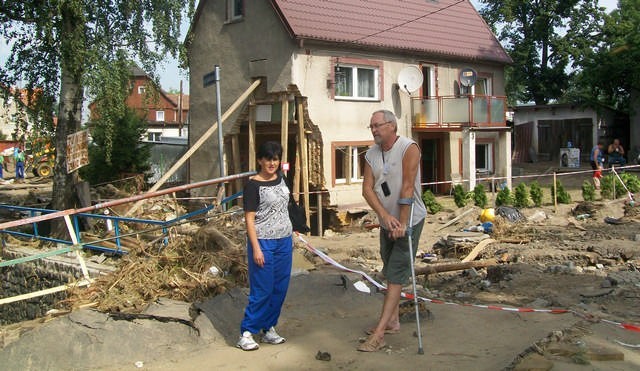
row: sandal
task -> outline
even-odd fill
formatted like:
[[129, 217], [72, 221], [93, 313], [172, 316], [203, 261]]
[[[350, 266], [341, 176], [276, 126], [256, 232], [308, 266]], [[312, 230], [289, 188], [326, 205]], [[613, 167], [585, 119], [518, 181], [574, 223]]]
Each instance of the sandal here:
[[383, 338], [381, 339], [377, 339], [373, 336], [370, 336], [367, 340], [358, 347], [357, 350], [363, 352], [375, 352], [385, 347], [387, 345], [386, 344]]
[[[387, 329], [389, 328], [385, 329], [384, 334], [396, 334], [400, 333], [400, 330], [398, 329]], [[375, 331], [375, 328], [370, 328], [366, 330], [365, 329], [365, 333], [368, 335], [372, 335]]]

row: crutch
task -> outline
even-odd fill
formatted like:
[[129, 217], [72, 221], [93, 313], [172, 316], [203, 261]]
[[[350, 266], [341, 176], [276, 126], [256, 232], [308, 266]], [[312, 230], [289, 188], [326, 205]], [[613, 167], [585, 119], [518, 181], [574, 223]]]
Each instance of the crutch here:
[[414, 302], [416, 318], [418, 341], [418, 354], [424, 354], [421, 331], [419, 311], [419, 307], [416, 284], [416, 278], [414, 264], [414, 256], [412, 243], [413, 226], [412, 228], [414, 205], [412, 201], [411, 203], [409, 220], [409, 224], [407, 228], [408, 243], [410, 255], [410, 265], [411, 271]]

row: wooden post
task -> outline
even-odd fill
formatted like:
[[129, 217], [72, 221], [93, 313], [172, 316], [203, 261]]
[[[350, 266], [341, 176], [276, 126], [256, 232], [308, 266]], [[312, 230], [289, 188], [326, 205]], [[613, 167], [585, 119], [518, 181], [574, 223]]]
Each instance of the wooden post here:
[[299, 105], [299, 120], [300, 130], [302, 130], [301, 141], [300, 145], [302, 154], [301, 159], [302, 171], [301, 178], [303, 189], [304, 204], [306, 217], [309, 222], [310, 218], [309, 195], [309, 181], [308, 158], [308, 152], [306, 136], [304, 132], [304, 97], [301, 97]]
[[[300, 192], [301, 168], [301, 159], [300, 161], [301, 153], [301, 148], [299, 136], [296, 139], [296, 149], [295, 170], [293, 182], [293, 186], [294, 198], [296, 202], [299, 202], [300, 196]], [[300, 130], [298, 130], [298, 135], [300, 135]], [[304, 132], [301, 133], [304, 135]]]
[[249, 106], [249, 118], [248, 133], [249, 167], [249, 171], [256, 171], [256, 145], [255, 141], [256, 133], [256, 110], [255, 99], [251, 98]]
[[[231, 137], [232, 145], [232, 151], [233, 163], [234, 173], [240, 173], [241, 170], [239, 142], [239, 136], [240, 135], [236, 134]], [[239, 192], [242, 188], [242, 182], [239, 178], [235, 183], [234, 192], [235, 193]], [[242, 199], [238, 199], [238, 204], [241, 205]]]
[[281, 164], [287, 162], [288, 158], [288, 123], [289, 125], [288, 118], [288, 94], [283, 92], [281, 99], [281, 104], [282, 108], [281, 113], [282, 113], [281, 122], [281, 143], [283, 151], [281, 160]]
[[317, 208], [318, 228], [318, 236], [323, 237], [323, 209], [322, 204], [323, 206], [322, 199], [322, 194], [320, 191], [317, 198], [318, 202]]
[[554, 205], [554, 212], [557, 213], [558, 213], [557, 194], [556, 172], [554, 170], [553, 177], [553, 194], [552, 194]]
[[[186, 161], [186, 160], [190, 158], [218, 128], [219, 124], [217, 120], [188, 150], [146, 193], [154, 192], [160, 188]], [[224, 122], [249, 96], [260, 84], [260, 80], [255, 80], [249, 88], [247, 88], [243, 94], [239, 96], [236, 100], [222, 116], [220, 121]], [[138, 209], [144, 200], [140, 200], [133, 205], [131, 209], [129, 209], [125, 215], [129, 216]]]

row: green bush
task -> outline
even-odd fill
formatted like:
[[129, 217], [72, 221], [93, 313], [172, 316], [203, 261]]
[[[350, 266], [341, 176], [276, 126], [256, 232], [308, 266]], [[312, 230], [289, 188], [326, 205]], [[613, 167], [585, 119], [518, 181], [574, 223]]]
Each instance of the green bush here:
[[485, 208], [488, 203], [487, 196], [485, 191], [485, 187], [481, 184], [477, 184], [474, 188], [472, 193], [472, 197], [474, 201], [474, 205], [479, 207], [481, 208]]
[[464, 207], [467, 203], [469, 199], [469, 195], [464, 189], [462, 185], [459, 184], [454, 186], [453, 190], [454, 202], [456, 206], [460, 208]]
[[428, 210], [430, 214], [435, 214], [440, 211], [443, 210], [443, 206], [436, 200], [435, 196], [432, 192], [432, 191], [428, 189], [423, 193], [422, 198], [426, 207]]
[[529, 191], [524, 183], [520, 183], [515, 189], [515, 191], [514, 206], [520, 208], [525, 208], [529, 206], [530, 205], [529, 198]]
[[[627, 192], [618, 178], [613, 174], [608, 174], [601, 179], [601, 193], [603, 198], [612, 199], [618, 198], [626, 195]], [[640, 180], [636, 175], [628, 173], [621, 173], [620, 177], [631, 193], [635, 193], [640, 191]], [[615, 185], [615, 196], [614, 193], [614, 183]]]
[[582, 196], [584, 201], [594, 201], [595, 199], [595, 187], [592, 183], [591, 181], [584, 181], [582, 185]]
[[537, 181], [535, 181], [531, 183], [530, 188], [530, 196], [533, 203], [535, 207], [539, 207], [542, 206], [543, 196], [543, 190], [540, 186]]
[[555, 190], [557, 190], [557, 196], [554, 190], [553, 184], [550, 188], [551, 190], [552, 199], [553, 201], [555, 197], [555, 200], [559, 203], [563, 204], [567, 204], [571, 203], [571, 197], [569, 193], [565, 190], [560, 180], [556, 180], [556, 185]]
[[514, 205], [513, 204], [514, 200], [510, 190], [508, 187], [505, 187], [499, 191], [496, 197], [496, 202], [495, 200], [496, 206]]

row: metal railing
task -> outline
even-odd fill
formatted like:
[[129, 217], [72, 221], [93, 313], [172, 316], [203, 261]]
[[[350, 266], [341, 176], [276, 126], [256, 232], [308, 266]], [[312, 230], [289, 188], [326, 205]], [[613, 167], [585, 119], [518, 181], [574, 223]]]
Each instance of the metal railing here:
[[412, 98], [411, 106], [412, 114], [412, 124], [414, 128], [459, 128], [465, 126], [493, 127], [506, 125], [506, 97], [470, 95], [464, 96], [454, 96], [420, 97]]
[[[169, 226], [178, 222], [206, 212], [216, 206], [212, 206], [183, 215], [168, 221], [143, 220], [141, 219], [112, 216], [101, 214], [89, 214], [89, 212], [104, 209], [110, 207], [147, 199], [184, 190], [216, 184], [229, 182], [256, 174], [255, 170], [243, 173], [199, 182], [165, 189], [101, 203], [91, 206], [78, 209], [69, 209], [61, 211], [14, 206], [14, 210], [30, 212], [31, 217], [0, 223], [0, 233], [19, 235], [68, 244], [71, 246], [43, 252], [35, 255], [0, 262], [0, 267], [7, 267], [26, 262], [67, 253], [74, 252], [81, 268], [83, 274], [83, 278], [73, 283], [6, 298], [0, 298], [0, 305], [62, 291], [75, 287], [90, 285], [93, 281], [89, 274], [85, 261], [80, 251], [86, 248], [91, 248], [103, 251], [107, 250], [113, 252], [124, 252], [121, 248], [118, 241], [118, 249], [110, 249], [97, 245], [95, 241], [81, 243], [78, 218], [86, 217], [106, 219], [111, 219], [115, 225], [121, 222], [130, 221], [158, 225], [166, 235]], [[38, 222], [50, 220], [61, 217], [64, 219], [69, 234], [70, 240], [55, 239], [38, 234]], [[17, 231], [9, 229], [28, 224], [34, 225], [34, 234], [21, 231]], [[219, 201], [223, 204], [240, 195], [240, 192]], [[122, 237], [117, 230], [115, 238]]]

